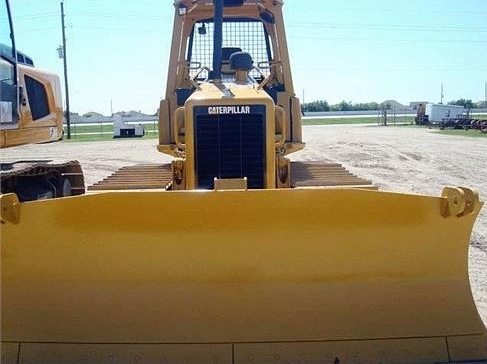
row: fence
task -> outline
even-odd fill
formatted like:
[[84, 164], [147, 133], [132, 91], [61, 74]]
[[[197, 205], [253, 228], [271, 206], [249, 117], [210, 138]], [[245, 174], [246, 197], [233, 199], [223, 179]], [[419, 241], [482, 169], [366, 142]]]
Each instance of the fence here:
[[[158, 136], [158, 124], [157, 117], [147, 118], [127, 118], [119, 119], [104, 117], [98, 118], [73, 118], [71, 122], [71, 139], [78, 140], [106, 140], [113, 139], [114, 131], [114, 122], [122, 121], [129, 125], [136, 125], [141, 124], [144, 126], [145, 134], [145, 138], [154, 138]], [[67, 126], [65, 123], [64, 128], [66, 134]]]

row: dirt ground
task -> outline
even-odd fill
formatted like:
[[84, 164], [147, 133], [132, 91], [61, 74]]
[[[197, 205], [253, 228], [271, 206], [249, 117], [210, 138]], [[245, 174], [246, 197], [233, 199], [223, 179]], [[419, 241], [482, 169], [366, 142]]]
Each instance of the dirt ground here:
[[[307, 149], [292, 156], [292, 160], [332, 160], [341, 163], [351, 171], [359, 176], [372, 180], [382, 190], [433, 195], [440, 196], [443, 186], [464, 186], [478, 189], [483, 200], [487, 200], [487, 140], [483, 138], [470, 138], [437, 134], [425, 128], [407, 127], [380, 127], [373, 125], [334, 125], [332, 126], [305, 126], [303, 132], [303, 138], [307, 144]], [[155, 140], [124, 140], [104, 142], [70, 143], [57, 143], [34, 146], [30, 145], [2, 150], [1, 159], [57, 158], [79, 160], [82, 164], [87, 185], [91, 185], [123, 166], [141, 163], [160, 163], [169, 162], [170, 158], [156, 151]], [[487, 324], [487, 205], [481, 213], [474, 227], [470, 251], [470, 278], [476, 304], [483, 319]]]

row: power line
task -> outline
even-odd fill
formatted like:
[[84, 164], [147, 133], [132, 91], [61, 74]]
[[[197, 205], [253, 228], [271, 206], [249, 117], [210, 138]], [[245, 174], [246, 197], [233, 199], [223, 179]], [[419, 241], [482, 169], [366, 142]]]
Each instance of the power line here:
[[300, 68], [299, 67], [295, 69], [303, 69], [311, 71], [368, 71], [372, 72], [385, 71], [487, 71], [487, 68], [426, 68], [377, 68], [363, 67], [365, 68], [341, 67], [327, 67], [321, 68], [323, 67], [315, 68], [312, 67]]
[[405, 31], [437, 32], [487, 32], [487, 27], [475, 27], [453, 26], [430, 26], [412, 25], [382, 24], [347, 23], [305, 23], [289, 22], [287, 27], [310, 28], [349, 29], [359, 29], [382, 30]]
[[120, 28], [96, 26], [83, 26], [76, 25], [72, 26], [73, 29], [90, 30], [116, 31], [126, 32], [141, 33], [147, 34], [150, 33], [169, 34], [169, 32], [162, 29], [151, 29], [129, 28]]
[[167, 21], [172, 21], [172, 19], [156, 15], [134, 14], [109, 13], [87, 12], [71, 12], [69, 16], [82, 16], [86, 17], [107, 18], [132, 18], [148, 20]]
[[70, 117], [70, 111], [69, 94], [68, 79], [67, 56], [66, 43], [65, 28], [66, 30], [65, 24], [64, 1], [61, 1], [60, 5], [61, 7], [61, 11], [62, 33], [62, 38], [63, 42], [62, 49], [63, 60], [64, 70], [65, 90], [66, 104], [66, 111], [67, 133], [67, 138], [71, 140]]
[[[313, 12], [317, 10], [335, 11], [358, 12], [367, 12], [382, 13], [380, 12], [389, 13], [409, 13], [418, 14], [417, 8], [404, 8], [384, 7], [379, 8], [377, 7], [351, 8], [345, 8], [325, 6], [314, 6], [307, 8], [307, 10]], [[440, 10], [436, 8], [434, 11], [435, 14], [465, 14], [480, 15], [487, 14], [487, 11], [469, 10]]]
[[58, 17], [58, 14], [55, 12], [49, 12], [47, 13], [34, 14], [28, 15], [16, 16], [15, 18], [16, 22], [18, 20], [27, 20], [43, 18], [56, 17]]
[[287, 38], [294, 39], [316, 40], [325, 41], [338, 41], [367, 42], [378, 42], [417, 43], [487, 43], [487, 40], [453, 40], [421, 39], [412, 39], [390, 38], [363, 38], [341, 37], [318, 37], [296, 36], [292, 36], [292, 35]]
[[[103, 0], [104, 3], [108, 2], [125, 3], [139, 4], [140, 3], [150, 3], [159, 4], [161, 0]], [[54, 0], [16, 0], [16, 4], [17, 2], [19, 3], [24, 2], [23, 6], [25, 6], [32, 2], [35, 2], [36, 4], [41, 3], [48, 3], [52, 4]], [[100, 3], [100, 0], [81, 0], [77, 1], [69, 1], [72, 3], [76, 2], [81, 3], [93, 2]]]
[[42, 27], [40, 28], [28, 29], [16, 30], [16, 33], [21, 33], [36, 32], [50, 30], [58, 29], [58, 27]]

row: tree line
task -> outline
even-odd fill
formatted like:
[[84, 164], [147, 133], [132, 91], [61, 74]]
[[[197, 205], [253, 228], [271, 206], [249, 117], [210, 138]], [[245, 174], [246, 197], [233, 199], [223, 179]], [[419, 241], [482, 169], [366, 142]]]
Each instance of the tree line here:
[[479, 105], [483, 102], [475, 103], [470, 99], [466, 100], [467, 99], [460, 99], [458, 100], [454, 100], [447, 103], [450, 105], [455, 105], [462, 106], [467, 109], [479, 108], [483, 106], [481, 105]]
[[[362, 103], [353, 103], [349, 101], [348, 102], [344, 100], [337, 104], [331, 105], [325, 100], [320, 100], [302, 104], [302, 112], [312, 112], [335, 111], [355, 111], [378, 110], [382, 108], [382, 104], [376, 102]], [[464, 108], [469, 109], [484, 107], [484, 102], [475, 103], [470, 99], [460, 99], [448, 102], [448, 104], [453, 105], [457, 105], [464, 106]]]
[[319, 100], [311, 102], [302, 104], [303, 112], [309, 112], [332, 111], [352, 111], [375, 110], [379, 110], [380, 106], [377, 102], [363, 103], [355, 103], [344, 101], [334, 105], [330, 105], [326, 100]]

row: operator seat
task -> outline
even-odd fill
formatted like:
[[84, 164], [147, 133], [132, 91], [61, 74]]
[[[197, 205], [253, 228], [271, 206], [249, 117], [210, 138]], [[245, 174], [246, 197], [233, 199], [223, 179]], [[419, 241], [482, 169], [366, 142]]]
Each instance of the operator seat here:
[[235, 76], [235, 70], [231, 69], [230, 65], [230, 61], [231, 55], [235, 53], [242, 52], [242, 49], [238, 47], [223, 47], [222, 50], [222, 77], [229, 76]]

